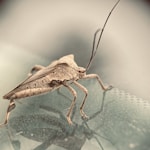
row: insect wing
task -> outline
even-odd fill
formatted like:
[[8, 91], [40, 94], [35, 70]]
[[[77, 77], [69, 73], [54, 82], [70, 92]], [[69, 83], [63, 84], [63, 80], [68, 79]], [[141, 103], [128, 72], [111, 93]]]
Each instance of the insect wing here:
[[49, 83], [54, 80], [59, 81], [69, 80], [73, 79], [75, 75], [73, 74], [77, 74], [77, 71], [73, 68], [71, 68], [68, 64], [64, 63], [60, 64], [59, 64], [51, 68], [47, 67], [41, 70], [40, 70], [34, 74], [32, 75], [28, 78], [22, 83], [21, 82], [20, 86], [23, 85], [28, 84], [32, 82], [36, 81], [43, 78], [43, 79], [46, 78], [47, 78], [48, 81], [47, 82]]
[[55, 89], [61, 86], [62, 81], [66, 80], [70, 80], [75, 79], [73, 75], [77, 76], [75, 74], [77, 71], [73, 68], [69, 68], [71, 67], [67, 65], [69, 64], [63, 63], [59, 64], [55, 65], [57, 66], [51, 67], [47, 67], [38, 71], [34, 74], [28, 77], [25, 81], [20, 84], [14, 89], [7, 94], [2, 97], [5, 99], [17, 99], [25, 97], [27, 97], [44, 93]]

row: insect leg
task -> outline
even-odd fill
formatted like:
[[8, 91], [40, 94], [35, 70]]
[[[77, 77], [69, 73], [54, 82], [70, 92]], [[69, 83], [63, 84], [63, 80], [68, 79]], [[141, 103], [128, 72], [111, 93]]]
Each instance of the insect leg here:
[[6, 115], [4, 123], [0, 124], [0, 127], [7, 124], [9, 118], [10, 112], [14, 109], [16, 105], [15, 106], [14, 100], [10, 100], [9, 106], [8, 106]]
[[72, 94], [74, 98], [70, 106], [69, 110], [67, 114], [67, 120], [69, 124], [72, 124], [71, 117], [72, 112], [76, 101], [77, 95], [76, 91], [70, 86], [65, 83], [64, 84], [64, 85], [67, 89], [68, 87], [68, 89]]
[[80, 113], [81, 115], [84, 119], [87, 118], [89, 117], [84, 113], [83, 109], [86, 99], [87, 99], [88, 91], [84, 86], [80, 84], [76, 81], [73, 81], [73, 83], [81, 89], [85, 94], [85, 96], [82, 103], [80, 107]]
[[35, 65], [31, 70], [29, 74], [27, 75], [29, 76], [40, 70], [46, 68], [43, 66], [39, 65]]
[[109, 90], [113, 87], [111, 85], [107, 86], [105, 86], [100, 77], [96, 74], [89, 74], [83, 77], [84, 79], [91, 78], [96, 78], [99, 83], [104, 91]]

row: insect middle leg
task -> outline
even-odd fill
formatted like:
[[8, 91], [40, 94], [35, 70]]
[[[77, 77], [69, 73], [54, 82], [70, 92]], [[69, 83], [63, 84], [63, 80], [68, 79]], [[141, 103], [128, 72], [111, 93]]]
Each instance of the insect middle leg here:
[[85, 119], [88, 118], [88, 117], [83, 110], [84, 106], [86, 100], [88, 95], [88, 91], [84, 86], [80, 84], [76, 81], [73, 81], [73, 83], [81, 89], [85, 94], [85, 96], [82, 103], [80, 107], [80, 112], [81, 116]]
[[9, 118], [10, 112], [14, 109], [16, 105], [15, 106], [14, 100], [10, 100], [9, 107], [8, 105], [6, 116], [4, 122], [5, 123], [0, 124], [0, 127], [7, 124]]
[[105, 86], [100, 77], [96, 74], [89, 74], [83, 77], [85, 79], [92, 78], [96, 78], [99, 83], [104, 91], [112, 89], [112, 86], [110, 84], [109, 86]]
[[68, 87], [68, 89], [72, 94], [74, 98], [70, 106], [69, 110], [67, 114], [67, 120], [69, 124], [73, 124], [72, 123], [71, 117], [74, 106], [76, 101], [77, 95], [76, 91], [70, 86], [65, 83], [63, 84], [67, 89]]

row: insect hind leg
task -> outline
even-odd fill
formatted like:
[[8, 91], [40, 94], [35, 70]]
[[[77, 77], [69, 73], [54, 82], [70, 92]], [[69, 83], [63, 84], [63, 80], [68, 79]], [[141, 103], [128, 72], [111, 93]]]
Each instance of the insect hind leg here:
[[6, 116], [4, 122], [5, 123], [0, 124], [0, 127], [7, 124], [8, 123], [9, 115], [10, 117], [10, 112], [14, 109], [16, 105], [15, 106], [14, 100], [10, 100], [9, 107], [8, 105]]
[[82, 103], [80, 107], [80, 112], [81, 116], [85, 119], [88, 118], [88, 117], [83, 110], [84, 106], [85, 103], [88, 95], [88, 91], [84, 86], [80, 84], [76, 81], [73, 81], [74, 84], [82, 90], [85, 94], [85, 96]]

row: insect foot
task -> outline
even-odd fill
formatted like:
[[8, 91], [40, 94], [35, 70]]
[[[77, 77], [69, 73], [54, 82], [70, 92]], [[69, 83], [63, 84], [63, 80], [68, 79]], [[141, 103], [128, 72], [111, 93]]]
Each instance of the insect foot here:
[[66, 117], [69, 125], [73, 125], [72, 121], [71, 120], [70, 116], [68, 116]]
[[103, 90], [106, 91], [110, 90], [114, 87], [111, 85], [106, 86]]
[[88, 119], [90, 118], [86, 115], [82, 109], [80, 109], [80, 113], [82, 118], [84, 119]]

